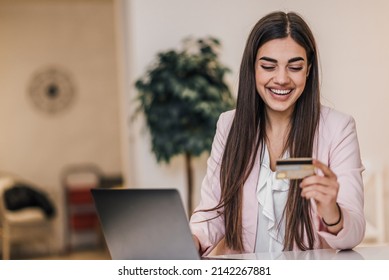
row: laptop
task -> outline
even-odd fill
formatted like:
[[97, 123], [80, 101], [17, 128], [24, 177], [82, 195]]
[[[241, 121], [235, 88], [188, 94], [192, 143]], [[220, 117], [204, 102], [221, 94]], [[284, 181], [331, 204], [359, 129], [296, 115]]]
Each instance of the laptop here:
[[178, 191], [174, 189], [98, 189], [96, 188], [91, 190], [95, 205], [106, 243], [112, 259], [119, 260], [146, 260], [150, 259], [155, 260], [180, 260], [189, 259], [196, 260], [200, 258], [195, 246], [189, 226], [188, 220]]

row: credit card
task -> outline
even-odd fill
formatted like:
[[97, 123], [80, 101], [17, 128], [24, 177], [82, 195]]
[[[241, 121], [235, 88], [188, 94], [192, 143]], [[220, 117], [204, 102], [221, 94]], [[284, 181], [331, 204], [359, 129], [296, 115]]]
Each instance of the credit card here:
[[315, 170], [312, 162], [312, 158], [290, 158], [286, 159], [276, 160], [276, 179], [301, 179], [315, 174]]

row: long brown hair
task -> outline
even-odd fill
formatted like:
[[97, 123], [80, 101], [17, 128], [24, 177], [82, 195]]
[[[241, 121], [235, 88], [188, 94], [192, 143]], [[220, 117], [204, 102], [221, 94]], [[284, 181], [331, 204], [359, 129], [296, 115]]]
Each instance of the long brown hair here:
[[[318, 127], [320, 110], [319, 71], [316, 44], [311, 30], [302, 18], [295, 13], [273, 12], [259, 20], [252, 30], [248, 38], [241, 63], [237, 103], [235, 115], [227, 140], [221, 163], [220, 177], [221, 189], [221, 199], [216, 209], [224, 209], [223, 213], [224, 217], [226, 234], [225, 238], [227, 247], [243, 252], [242, 225], [243, 186], [253, 168], [259, 150], [261, 161], [266, 137], [266, 121], [265, 104], [256, 90], [255, 77], [255, 59], [259, 48], [268, 41], [289, 36], [305, 49], [308, 59], [309, 71], [305, 89], [300, 97], [296, 102], [291, 119], [290, 129], [285, 148], [289, 153], [291, 157], [312, 157], [315, 133]], [[293, 250], [295, 243], [301, 250], [312, 249], [315, 241], [310, 212], [310, 202], [300, 197], [301, 191], [298, 185], [301, 180], [291, 180], [288, 196], [284, 212], [285, 224], [284, 250]], [[308, 240], [304, 240], [304, 232], [306, 232]]]

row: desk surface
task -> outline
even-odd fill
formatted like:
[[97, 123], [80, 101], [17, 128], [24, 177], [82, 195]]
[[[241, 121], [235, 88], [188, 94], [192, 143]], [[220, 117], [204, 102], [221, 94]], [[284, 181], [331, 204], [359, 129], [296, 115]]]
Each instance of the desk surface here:
[[258, 260], [389, 260], [389, 246], [373, 246], [371, 247], [357, 247], [352, 250], [342, 250], [342, 251], [331, 249], [324, 249], [304, 251], [289, 251], [278, 253], [254, 253], [246, 254], [224, 255], [212, 257], [209, 258], [226, 259]]

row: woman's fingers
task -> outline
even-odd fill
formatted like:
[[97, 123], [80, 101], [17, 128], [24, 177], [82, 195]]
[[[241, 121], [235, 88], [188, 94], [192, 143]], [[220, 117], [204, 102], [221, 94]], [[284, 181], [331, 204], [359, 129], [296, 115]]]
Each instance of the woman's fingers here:
[[311, 176], [307, 177], [301, 182], [300, 186], [302, 189], [301, 196], [307, 199], [313, 198], [318, 202], [326, 204], [333, 203], [331, 202], [336, 201], [339, 185], [337, 181], [337, 177], [329, 167], [319, 161], [313, 160], [313, 165], [317, 168], [321, 170], [324, 176], [316, 175]]
[[302, 187], [301, 196], [306, 198], [307, 199], [313, 198], [316, 200], [327, 203], [331, 202], [331, 201], [337, 194], [337, 190], [334, 188], [330, 188], [326, 186], [320, 185], [309, 185], [311, 186]]
[[314, 166], [322, 171], [325, 177], [337, 179], [337, 177], [336, 175], [328, 166], [317, 160], [313, 160], [313, 164]]
[[324, 186], [332, 184], [334, 182], [332, 178], [331, 180], [330, 178], [317, 175], [312, 175], [314, 176], [311, 176], [304, 178], [302, 182], [300, 183], [301, 187], [305, 187], [311, 185], [324, 185]]

